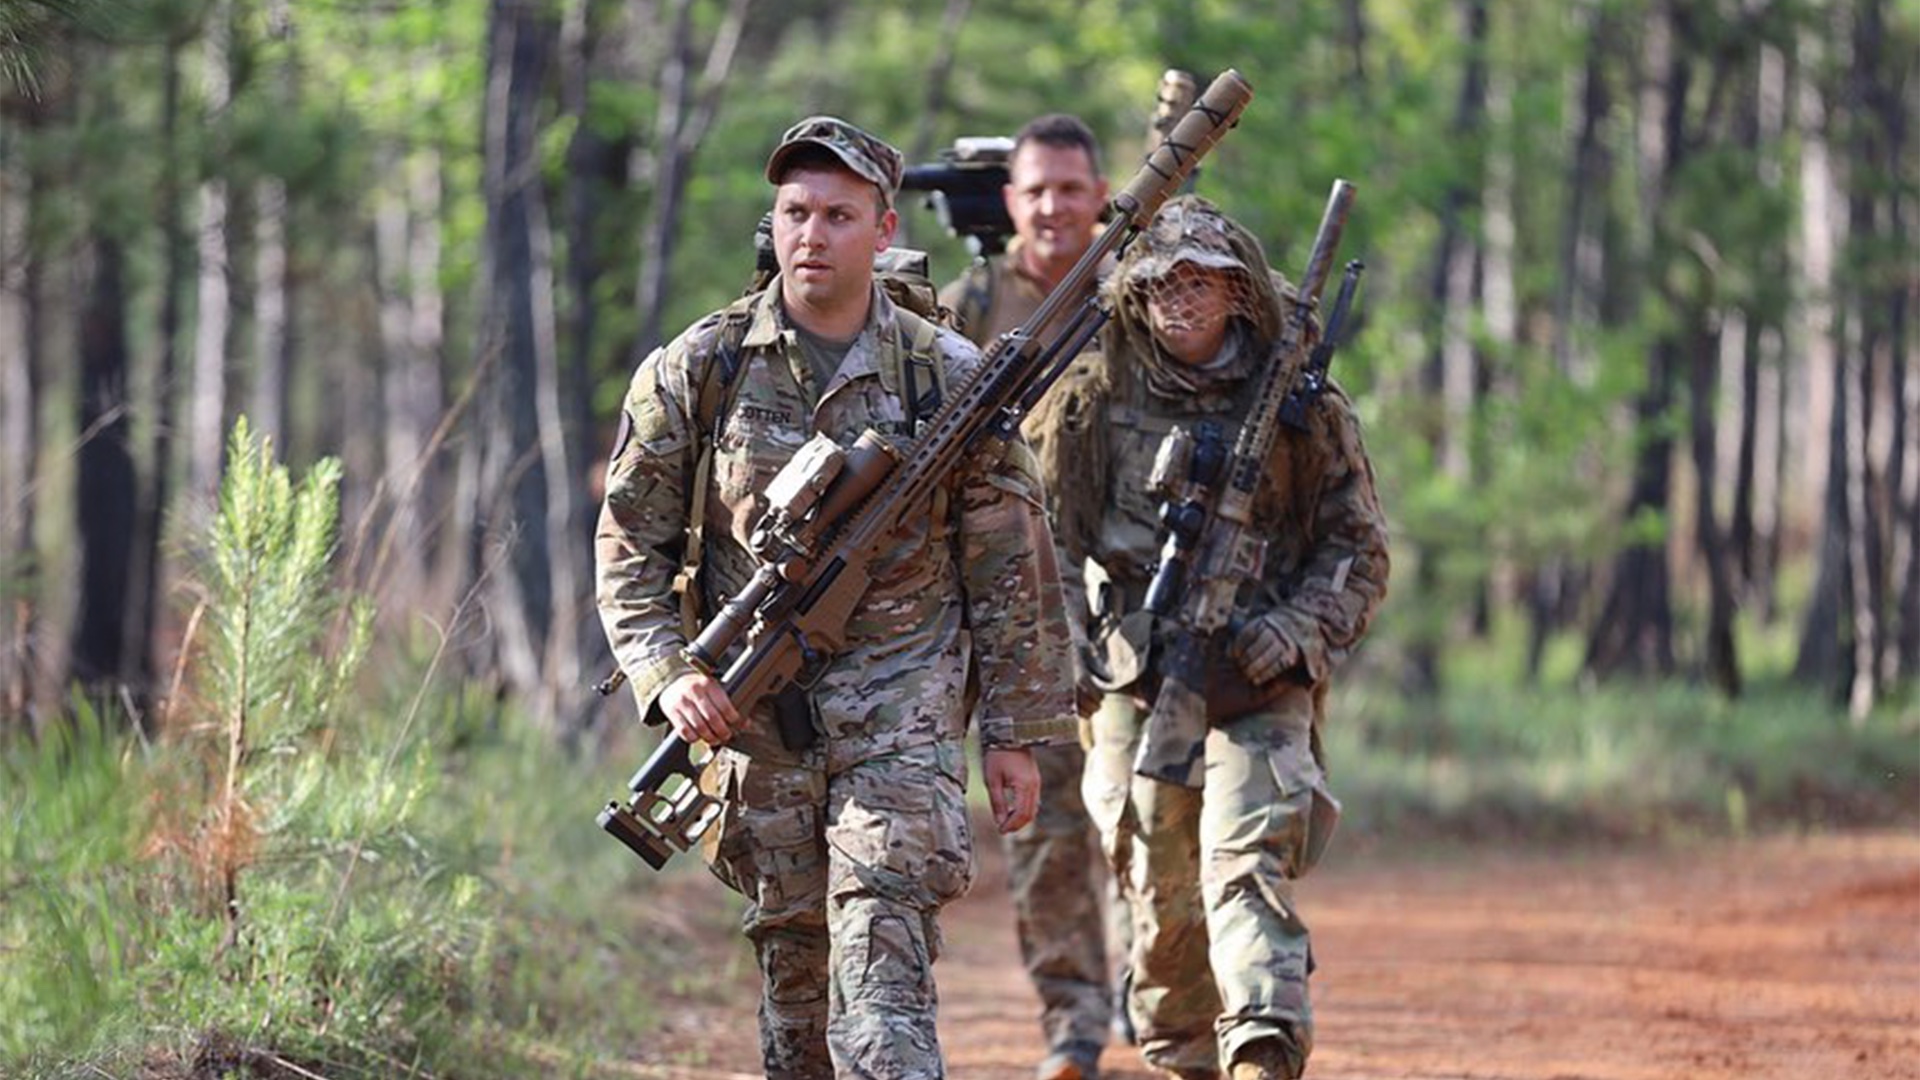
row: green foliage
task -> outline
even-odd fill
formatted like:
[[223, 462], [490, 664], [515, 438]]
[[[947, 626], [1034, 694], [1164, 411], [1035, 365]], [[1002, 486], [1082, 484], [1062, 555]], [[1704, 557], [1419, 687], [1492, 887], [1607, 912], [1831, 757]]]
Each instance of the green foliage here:
[[1347, 806], [1349, 824], [1372, 840], [1390, 842], [1442, 835], [1479, 841], [1642, 840], [1896, 822], [1920, 824], [1920, 711], [1893, 702], [1857, 725], [1832, 701], [1768, 675], [1739, 700], [1730, 701], [1710, 687], [1679, 682], [1591, 686], [1580, 679], [1577, 641], [1555, 641], [1538, 684], [1523, 681], [1518, 641], [1497, 633], [1491, 643], [1455, 648], [1440, 696], [1412, 700], [1380, 688], [1384, 680], [1356, 672], [1336, 694], [1328, 744], [1337, 788]]
[[0, 986], [0, 1062], [85, 1037], [96, 1019], [127, 994], [121, 977], [137, 959], [143, 914], [126, 870], [138, 849], [139, 788], [129, 784], [138, 747], [126, 744], [85, 700], [76, 699], [69, 722], [49, 727], [40, 743], [18, 742], [0, 748], [0, 890]]
[[[681, 953], [669, 931], [631, 942], [631, 927], [648, 923], [641, 900], [623, 895], [637, 872], [631, 856], [592, 827], [578, 791], [619, 778], [581, 775], [590, 770], [522, 723], [505, 723], [493, 695], [370, 679], [371, 606], [337, 589], [330, 561], [337, 534], [337, 464], [322, 460], [298, 483], [241, 421], [233, 433], [217, 516], [205, 532], [203, 637], [164, 741], [151, 745], [77, 700], [70, 720], [41, 741], [0, 744], [0, 952], [0, 1074], [87, 1075], [108, 1064], [130, 1073], [143, 1060], [271, 1053], [330, 1077], [388, 1077], [424, 1067], [437, 1074], [548, 1076], [559, 1062], [579, 1073], [647, 1022], [652, 976], [698, 993], [704, 977], [672, 972]], [[692, 922], [716, 934], [729, 909], [720, 904]], [[386, 674], [419, 673], [420, 663], [402, 659]]]
[[11, 0], [0, 6], [0, 89], [8, 88], [29, 98], [39, 97], [43, 73], [51, 55], [57, 53], [60, 38], [69, 31], [97, 34], [107, 32], [120, 14], [121, 3], [116, 0]]
[[313, 663], [340, 596], [329, 581], [329, 564], [337, 529], [339, 462], [322, 459], [297, 491], [287, 470], [273, 462], [269, 444], [255, 442], [243, 416], [232, 432], [217, 516], [212, 527], [209, 574], [210, 642], [205, 664], [199, 668], [204, 699], [233, 723], [246, 724], [248, 746], [269, 756], [329, 722], [328, 700], [346, 685], [364, 650], [365, 634], [333, 664]]

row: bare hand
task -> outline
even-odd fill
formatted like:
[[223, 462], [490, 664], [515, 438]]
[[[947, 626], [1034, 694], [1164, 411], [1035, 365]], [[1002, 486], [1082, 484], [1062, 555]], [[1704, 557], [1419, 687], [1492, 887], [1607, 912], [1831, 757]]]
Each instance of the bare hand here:
[[996, 826], [1000, 834], [1009, 834], [1026, 826], [1036, 817], [1041, 791], [1041, 778], [1029, 748], [990, 748], [984, 752], [983, 771]]
[[692, 672], [677, 678], [662, 691], [659, 701], [661, 710], [678, 736], [689, 742], [704, 742], [711, 746], [724, 745], [744, 724], [722, 683], [708, 675]]

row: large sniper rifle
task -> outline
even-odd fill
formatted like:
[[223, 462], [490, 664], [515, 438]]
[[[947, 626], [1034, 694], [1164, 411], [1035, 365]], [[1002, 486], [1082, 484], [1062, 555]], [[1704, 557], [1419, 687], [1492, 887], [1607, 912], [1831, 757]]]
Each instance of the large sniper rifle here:
[[[701, 672], [720, 673], [724, 688], [742, 715], [789, 686], [809, 687], [845, 643], [846, 626], [870, 583], [871, 565], [904, 520], [927, 511], [933, 490], [953, 469], [976, 454], [994, 454], [1018, 434], [1020, 421], [1110, 317], [1096, 298], [1100, 264], [1146, 227], [1199, 161], [1230, 129], [1251, 98], [1251, 87], [1231, 69], [1217, 78], [1111, 204], [1113, 221], [1026, 323], [995, 340], [975, 373], [954, 390], [911, 443], [867, 430], [849, 448], [816, 434], [774, 478], [766, 491], [768, 507], [749, 543], [760, 568], [687, 645], [684, 656]], [[718, 815], [721, 803], [700, 789], [693, 745], [671, 732], [628, 784], [632, 798], [607, 804], [598, 823], [655, 869], [699, 840]]]
[[1325, 387], [1328, 365], [1342, 333], [1362, 264], [1348, 262], [1340, 290], [1317, 343], [1308, 348], [1310, 318], [1327, 281], [1355, 192], [1348, 181], [1336, 180], [1311, 250], [1306, 271], [1254, 403], [1229, 453], [1217, 425], [1204, 421], [1191, 431], [1176, 426], [1159, 447], [1150, 483], [1164, 498], [1161, 515], [1166, 538], [1143, 607], [1156, 618], [1154, 655], [1159, 687], [1134, 764], [1136, 774], [1192, 788], [1202, 787], [1209, 706], [1220, 706], [1227, 696], [1208, 684], [1208, 672], [1224, 638], [1237, 630], [1236, 609], [1243, 586], [1261, 581], [1267, 540], [1253, 526], [1253, 511], [1282, 425], [1306, 432], [1311, 405]]

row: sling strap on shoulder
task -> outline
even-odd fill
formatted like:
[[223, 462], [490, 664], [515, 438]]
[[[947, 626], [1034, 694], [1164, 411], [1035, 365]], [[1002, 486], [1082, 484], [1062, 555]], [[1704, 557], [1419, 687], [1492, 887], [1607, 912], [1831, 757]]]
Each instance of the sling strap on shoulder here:
[[724, 406], [742, 363], [741, 351], [753, 318], [751, 296], [736, 301], [724, 310], [715, 348], [702, 369], [693, 420], [693, 438], [699, 450], [688, 490], [685, 545], [680, 567], [670, 586], [678, 596], [683, 633], [692, 641], [703, 625], [699, 572], [704, 559], [704, 520], [715, 445], [725, 424]]
[[[900, 394], [908, 432], [917, 437], [920, 422], [937, 412], [944, 400], [945, 380], [946, 373], [940, 359], [938, 344], [939, 328], [937, 324], [905, 308], [897, 308], [900, 331], [907, 345], [901, 372], [902, 385]], [[928, 383], [924, 392], [919, 389], [922, 378]]]

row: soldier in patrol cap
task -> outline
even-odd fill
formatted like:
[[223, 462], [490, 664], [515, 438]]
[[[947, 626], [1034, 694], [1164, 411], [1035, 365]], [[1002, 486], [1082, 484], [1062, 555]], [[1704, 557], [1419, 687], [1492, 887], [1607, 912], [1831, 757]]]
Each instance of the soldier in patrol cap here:
[[1305, 433], [1282, 426], [1252, 512], [1268, 543], [1263, 578], [1243, 587], [1241, 611], [1215, 647], [1205, 695], [1211, 704], [1202, 790], [1134, 775], [1135, 753], [1157, 689], [1151, 671], [1153, 618], [1142, 606], [1157, 555], [1160, 497], [1147, 484], [1162, 438], [1176, 425], [1217, 422], [1231, 447], [1294, 299], [1292, 288], [1270, 270], [1256, 239], [1203, 198], [1183, 195], [1169, 202], [1130, 248], [1105, 286], [1115, 310], [1098, 363], [1072, 370], [1028, 423], [1046, 430], [1043, 470], [1059, 504], [1055, 524], [1070, 585], [1069, 616], [1081, 624], [1084, 674], [1099, 699], [1084, 781], [1084, 797], [1133, 915], [1129, 1009], [1146, 1061], [1166, 1075], [1247, 1080], [1299, 1077], [1312, 1047], [1308, 931], [1295, 902], [1293, 883], [1318, 860], [1339, 813], [1324, 771], [1320, 733], [1329, 683], [1337, 663], [1358, 645], [1387, 589], [1388, 555], [1384, 520], [1350, 400], [1334, 385], [1316, 400]]
[[958, 385], [980, 362], [972, 343], [895, 305], [875, 283], [872, 261], [892, 240], [901, 157], [889, 144], [836, 117], [812, 117], [788, 129], [767, 160], [779, 273], [766, 288], [700, 321], [640, 364], [628, 391], [596, 538], [599, 610], [614, 652], [646, 715], [655, 703], [679, 736], [720, 748], [705, 780], [726, 803], [705, 851], [714, 874], [748, 900], [743, 922], [763, 976], [760, 1024], [765, 1075], [777, 1078], [940, 1078], [931, 964], [940, 951], [936, 913], [970, 885], [974, 863], [965, 807], [968, 668], [978, 665], [983, 769], [997, 828], [1010, 832], [1032, 820], [1041, 786], [1030, 748], [1071, 738], [1070, 661], [1052, 544], [1031, 451], [1017, 441], [997, 460], [969, 460], [936, 491], [930, 512], [898, 533], [873, 564], [874, 578], [847, 622], [847, 643], [806, 689], [781, 704], [805, 710], [811, 744], [789, 748], [776, 733], [769, 702], [742, 714], [719, 682], [689, 663], [679, 588], [706, 612], [747, 583], [756, 566], [748, 546], [770, 478], [816, 432], [850, 445], [865, 428], [910, 435], [904, 388], [916, 363], [939, 368], [931, 382]]
[[[1045, 794], [1033, 824], [1004, 837], [1021, 957], [1042, 1004], [1041, 1022], [1049, 1050], [1037, 1069], [1036, 1080], [1095, 1080], [1113, 1015], [1104, 927], [1124, 932], [1125, 920], [1110, 918], [1102, 899], [1108, 884], [1096, 858], [1097, 836], [1079, 792], [1086, 752], [1077, 742], [1035, 751]], [[976, 260], [964, 274], [941, 290], [941, 301], [960, 315], [964, 332], [981, 347], [1026, 322], [1093, 243], [1108, 194], [1095, 135], [1079, 117], [1058, 113], [1035, 118], [1016, 132], [1004, 197], [1016, 233], [1004, 254]], [[1045, 435], [1028, 430], [1029, 439]]]

